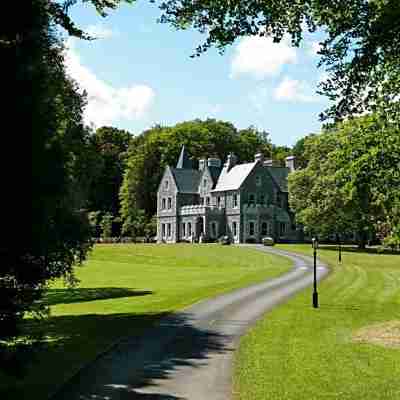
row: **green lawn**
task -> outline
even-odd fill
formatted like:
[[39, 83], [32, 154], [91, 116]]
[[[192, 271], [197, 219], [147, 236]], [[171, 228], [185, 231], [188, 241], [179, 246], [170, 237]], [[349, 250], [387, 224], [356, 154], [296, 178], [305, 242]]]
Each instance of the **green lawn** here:
[[[282, 400], [322, 399], [353, 400], [400, 400], [400, 347], [389, 347], [353, 340], [358, 329], [397, 320], [397, 340], [400, 333], [400, 255], [383, 255], [362, 253], [348, 250], [344, 252], [342, 265], [337, 265], [337, 252], [327, 246], [319, 251], [320, 258], [331, 266], [333, 273], [319, 285], [320, 309], [311, 308], [311, 289], [306, 290], [287, 303], [268, 314], [242, 339], [235, 361], [235, 398], [243, 400]], [[280, 248], [311, 255], [310, 245], [279, 245]]]
[[[52, 305], [52, 317], [44, 327], [50, 347], [40, 352], [34, 366], [30, 369], [27, 377], [15, 387], [6, 387], [4, 377], [0, 377], [0, 398], [5, 399], [4, 390], [7, 394], [7, 398], [18, 399], [43, 399], [82, 366], [123, 336], [138, 334], [155, 322], [163, 315], [183, 308], [200, 300], [278, 275], [290, 268], [290, 262], [283, 258], [265, 254], [253, 249], [241, 248], [214, 244], [206, 245], [120, 245], [97, 245], [85, 266], [77, 268], [77, 275], [81, 282], [77, 289], [67, 290], [60, 281], [50, 289], [47, 296], [47, 302]], [[27, 326], [28, 330], [35, 327]]]

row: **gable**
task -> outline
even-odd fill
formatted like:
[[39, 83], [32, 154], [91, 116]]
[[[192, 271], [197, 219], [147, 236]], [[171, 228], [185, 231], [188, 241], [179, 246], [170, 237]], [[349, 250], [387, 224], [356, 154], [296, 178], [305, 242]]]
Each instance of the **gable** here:
[[[159, 184], [157, 192], [170, 192], [171, 190], [175, 190], [177, 187], [173, 174], [171, 173], [171, 169], [168, 165], [165, 169], [163, 176]], [[168, 180], [168, 187], [166, 187], [166, 183]]]
[[199, 182], [201, 175], [201, 171], [192, 169], [184, 169], [170, 168], [172, 174], [176, 183], [177, 188], [179, 193], [198, 193]]

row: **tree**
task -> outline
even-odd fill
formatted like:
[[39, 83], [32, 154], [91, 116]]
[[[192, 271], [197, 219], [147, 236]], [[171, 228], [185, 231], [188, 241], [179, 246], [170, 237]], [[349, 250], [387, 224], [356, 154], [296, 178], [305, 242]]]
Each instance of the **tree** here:
[[101, 237], [104, 239], [110, 238], [112, 235], [112, 226], [114, 218], [112, 214], [108, 212], [103, 215], [100, 223], [101, 233]]
[[321, 118], [333, 117], [338, 119], [367, 110], [380, 109], [386, 113], [390, 111], [399, 117], [399, 107], [398, 95], [400, 87], [400, 3], [396, 0], [358, 0], [346, 1], [302, 0], [262, 1], [252, 0], [244, 2], [220, 1], [195, 2], [182, 0], [167, 0], [159, 5], [162, 11], [161, 22], [170, 24], [177, 29], [185, 29], [194, 28], [207, 35], [205, 42], [197, 47], [195, 55], [199, 55], [214, 45], [221, 51], [241, 37], [251, 35], [271, 36], [278, 43], [286, 33], [291, 36], [293, 46], [299, 45], [305, 28], [312, 32], [320, 28], [328, 36], [321, 44], [321, 65], [325, 65], [330, 73], [329, 79], [321, 84], [321, 91], [336, 102]]
[[[12, 95], [18, 100], [17, 109], [12, 113], [5, 113], [5, 118], [12, 114], [13, 129], [19, 135], [9, 135], [13, 142], [9, 150], [15, 150], [15, 162], [8, 165], [8, 181], [2, 181], [7, 193], [2, 200], [5, 213], [7, 232], [1, 243], [0, 292], [0, 340], [9, 340], [18, 335], [24, 315], [28, 312], [41, 316], [46, 315], [46, 309], [38, 302], [48, 283], [59, 276], [74, 282], [73, 266], [84, 259], [90, 247], [90, 230], [85, 209], [85, 198], [90, 179], [86, 154], [89, 144], [89, 131], [83, 126], [82, 115], [85, 99], [77, 92], [75, 83], [66, 77], [63, 62], [63, 48], [56, 34], [49, 11], [49, 1], [33, 0], [22, 15], [19, 9], [13, 16], [12, 25], [2, 31], [0, 46], [4, 66], [13, 70], [13, 75], [4, 74], [8, 79], [15, 74], [16, 80]], [[5, 349], [1, 341], [1, 356]], [[24, 143], [29, 150], [25, 153]]]
[[98, 158], [97, 163], [97, 168], [93, 177], [88, 197], [88, 208], [91, 210], [98, 210], [104, 213], [108, 212], [118, 216], [119, 210], [119, 192], [123, 177], [123, 173], [125, 168], [126, 156], [131, 138], [131, 134], [126, 131], [111, 127], [100, 127], [91, 137], [91, 144]]
[[298, 220], [310, 230], [321, 234], [351, 232], [358, 232], [359, 247], [365, 247], [367, 235], [378, 231], [384, 222], [393, 237], [397, 237], [399, 228], [400, 180], [399, 168], [400, 162], [400, 124], [388, 121], [380, 115], [369, 115], [343, 122], [317, 136], [313, 137], [306, 142], [305, 154], [309, 161], [306, 167], [290, 175], [289, 180], [290, 203]]

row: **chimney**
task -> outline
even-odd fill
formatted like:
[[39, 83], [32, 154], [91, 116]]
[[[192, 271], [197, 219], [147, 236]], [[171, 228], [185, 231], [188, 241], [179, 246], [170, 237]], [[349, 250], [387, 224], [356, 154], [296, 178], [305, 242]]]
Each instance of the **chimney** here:
[[236, 165], [237, 161], [237, 157], [233, 153], [229, 153], [227, 157], [227, 160], [224, 165], [224, 169], [227, 172]]
[[263, 153], [259, 152], [255, 154], [254, 159], [256, 163], [258, 161], [262, 163], [264, 162], [264, 157]]
[[220, 159], [216, 157], [211, 157], [213, 158], [208, 158], [207, 163], [208, 167], [215, 167], [220, 168], [221, 166], [221, 161]]
[[296, 160], [295, 156], [289, 156], [285, 158], [285, 163], [286, 167], [291, 171], [289, 172], [294, 172], [296, 168], [295, 162]]
[[279, 167], [280, 165], [278, 161], [276, 160], [268, 159], [263, 162], [263, 166], [266, 167]]
[[206, 159], [202, 158], [203, 159], [199, 159], [199, 170], [201, 171], [205, 169], [206, 163]]

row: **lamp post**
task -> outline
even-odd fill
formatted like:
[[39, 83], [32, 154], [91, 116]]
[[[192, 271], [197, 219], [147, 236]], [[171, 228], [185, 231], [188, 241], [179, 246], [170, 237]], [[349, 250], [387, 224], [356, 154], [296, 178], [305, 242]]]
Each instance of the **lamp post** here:
[[313, 302], [313, 306], [314, 308], [318, 308], [318, 302], [317, 283], [317, 270], [316, 266], [317, 262], [317, 257], [318, 239], [316, 238], [312, 238], [313, 253], [314, 259], [314, 275], [313, 294], [312, 298]]

